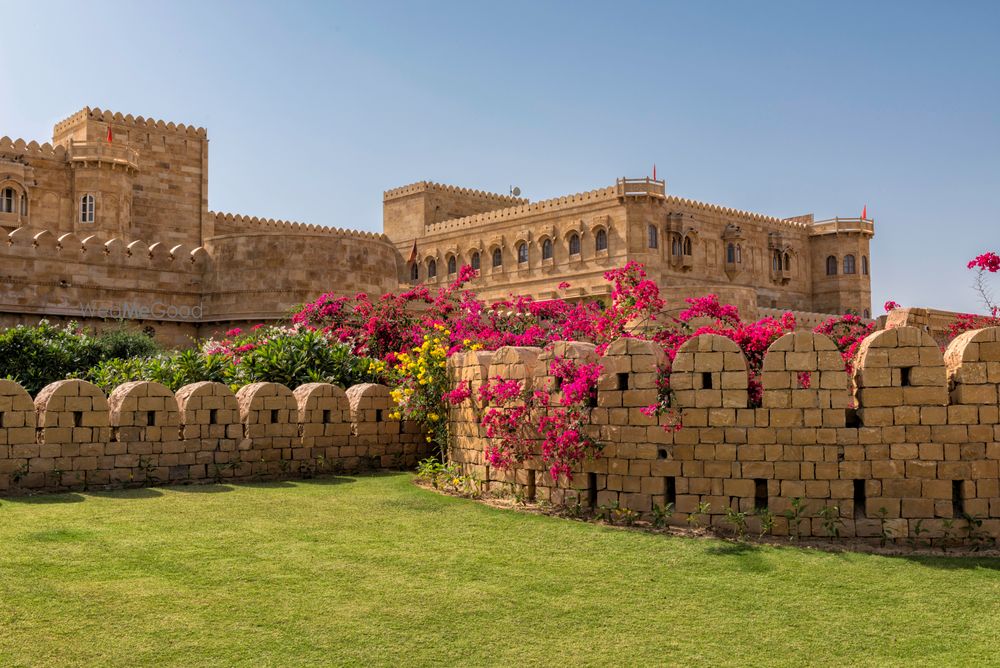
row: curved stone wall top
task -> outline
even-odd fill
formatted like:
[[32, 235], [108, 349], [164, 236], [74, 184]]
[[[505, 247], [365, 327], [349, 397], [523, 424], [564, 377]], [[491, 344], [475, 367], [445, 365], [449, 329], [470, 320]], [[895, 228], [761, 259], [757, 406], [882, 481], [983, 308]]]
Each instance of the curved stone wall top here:
[[833, 341], [826, 335], [805, 331], [784, 334], [773, 342], [765, 353], [761, 377], [764, 408], [846, 408], [850, 398], [848, 393], [849, 379], [842, 356]]
[[944, 357], [951, 388], [951, 398], [953, 404], [969, 404], [996, 405], [998, 401], [998, 385], [1000, 385], [1000, 327], [992, 327], [962, 333], [953, 340], [946, 350]]
[[939, 406], [948, 405], [948, 395], [944, 360], [938, 345], [928, 332], [913, 326], [877, 331], [865, 338], [859, 346], [854, 375], [859, 405], [864, 409], [908, 407], [927, 405]]
[[728, 338], [713, 334], [704, 334], [691, 338], [679, 347], [671, 368], [670, 385], [679, 406], [690, 408], [710, 408], [714, 407], [743, 408], [748, 407], [748, 370], [746, 358], [735, 342]]

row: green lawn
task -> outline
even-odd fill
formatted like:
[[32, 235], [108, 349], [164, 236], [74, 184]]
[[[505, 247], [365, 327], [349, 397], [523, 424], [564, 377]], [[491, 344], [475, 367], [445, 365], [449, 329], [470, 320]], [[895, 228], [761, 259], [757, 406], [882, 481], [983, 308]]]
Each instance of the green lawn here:
[[139, 665], [211, 666], [372, 665], [845, 665], [983, 665], [1000, 663], [1000, 560], [909, 559], [779, 548], [743, 547], [720, 541], [672, 538], [490, 508], [475, 502], [436, 495], [412, 485], [408, 474], [281, 483], [153, 489], [0, 500], [0, 666]]

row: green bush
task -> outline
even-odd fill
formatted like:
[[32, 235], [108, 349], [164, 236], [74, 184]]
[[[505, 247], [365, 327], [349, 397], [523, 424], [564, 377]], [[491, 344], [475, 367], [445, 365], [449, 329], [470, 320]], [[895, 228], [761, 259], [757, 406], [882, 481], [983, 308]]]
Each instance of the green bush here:
[[73, 323], [65, 327], [58, 327], [44, 320], [36, 326], [17, 326], [0, 331], [0, 376], [16, 381], [33, 395], [50, 383], [67, 378], [83, 376], [93, 367], [109, 360], [127, 358], [135, 354], [152, 355], [160, 349], [148, 335], [123, 328], [95, 336], [83, 332]]
[[212, 381], [226, 383], [235, 389], [254, 382], [278, 382], [293, 389], [307, 382], [328, 382], [346, 387], [363, 382], [377, 382], [370, 359], [354, 355], [346, 345], [331, 342], [320, 333], [309, 331], [296, 332], [280, 328], [271, 328], [238, 337], [233, 341], [205, 343], [202, 349], [160, 354], [146, 358], [115, 359], [102, 362], [90, 370], [86, 377], [107, 392], [123, 383], [138, 380], [147, 380], [161, 383], [175, 391], [184, 385], [200, 381]]

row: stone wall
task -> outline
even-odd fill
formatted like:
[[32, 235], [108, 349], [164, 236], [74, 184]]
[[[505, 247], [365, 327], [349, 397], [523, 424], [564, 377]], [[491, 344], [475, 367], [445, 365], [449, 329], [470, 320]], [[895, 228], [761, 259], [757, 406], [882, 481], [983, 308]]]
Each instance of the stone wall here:
[[344, 390], [334, 385], [313, 382], [293, 391], [277, 383], [254, 383], [234, 393], [224, 384], [203, 382], [187, 385], [175, 393], [156, 382], [132, 382], [115, 388], [107, 398], [99, 388], [82, 380], [64, 380], [44, 387], [33, 401], [20, 384], [0, 380], [0, 493], [6, 494], [213, 481], [263, 479], [386, 468], [409, 468], [428, 455], [430, 446], [416, 424], [389, 419], [390, 399], [385, 386], [366, 384]]
[[[475, 389], [487, 378], [519, 378], [531, 390], [550, 389], [546, 373], [548, 353], [536, 348], [509, 348], [454, 356], [450, 364], [452, 378], [472, 383], [473, 397], [451, 411], [452, 457], [486, 484], [516, 485], [529, 496], [559, 504], [620, 505], [649, 515], [654, 505], [674, 504], [673, 522], [682, 522], [702, 504], [710, 504], [704, 521], [723, 525], [726, 508], [749, 512], [765, 506], [778, 516], [773, 533], [784, 536], [790, 529], [783, 514], [797, 496], [807, 507], [801, 535], [827, 535], [817, 512], [823, 506], [838, 506], [843, 536], [878, 537], [884, 528], [895, 537], [941, 538], [947, 531], [961, 532], [965, 514], [983, 519], [981, 531], [1000, 538], [1000, 405], [1000, 328], [979, 330], [958, 336], [943, 354], [934, 340], [922, 329], [903, 327], [874, 333], [863, 342], [851, 377], [831, 339], [803, 331], [784, 335], [769, 348], [762, 369], [763, 405], [749, 408], [746, 359], [732, 341], [712, 334], [685, 342], [674, 361], [670, 381], [683, 427], [676, 432], [663, 429], [669, 418], [647, 417], [640, 409], [656, 401], [656, 369], [664, 354], [655, 344], [637, 340], [615, 341], [603, 355], [596, 406], [589, 410], [592, 435], [604, 447], [600, 457], [582, 464], [571, 482], [552, 480], [534, 457], [516, 471], [498, 471], [485, 465], [479, 418], [488, 407], [477, 404]], [[597, 358], [592, 346], [573, 343], [571, 356]]]

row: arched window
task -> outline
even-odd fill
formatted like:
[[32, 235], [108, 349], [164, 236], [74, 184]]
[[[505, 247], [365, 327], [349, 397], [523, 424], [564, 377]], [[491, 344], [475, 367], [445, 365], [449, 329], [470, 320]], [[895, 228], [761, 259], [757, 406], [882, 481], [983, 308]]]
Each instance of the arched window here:
[[606, 251], [608, 248], [608, 236], [607, 231], [603, 229], [599, 229], [595, 236], [595, 250], [599, 252], [600, 251]]
[[692, 242], [689, 237], [685, 237], [683, 241], [683, 254], [687, 256], [693, 255], [692, 248]]
[[862, 275], [869, 275], [869, 262], [867, 256], [863, 255], [861, 258]]
[[451, 275], [455, 274], [457, 271], [457, 262], [455, 256], [449, 256], [447, 262], [447, 266], [448, 274]]
[[854, 254], [849, 254], [844, 257], [843, 265], [844, 263], [843, 274], [856, 274], [856, 263]]
[[866, 319], [870, 319], [870, 313], [869, 309], [864, 309], [863, 312], [863, 317]]
[[542, 259], [545, 260], [552, 259], [553, 255], [553, 245], [551, 239], [545, 238], [542, 243]]
[[477, 271], [480, 270], [481, 265], [479, 252], [474, 252], [471, 257], [471, 268]]
[[498, 268], [502, 266], [502, 253], [500, 248], [493, 249], [492, 258], [492, 268]]
[[671, 252], [673, 256], [680, 257], [682, 253], [682, 243], [681, 238], [677, 235], [672, 235]]
[[428, 279], [436, 278], [436, 260], [431, 259], [428, 263], [427, 275]]
[[11, 188], [5, 188], [0, 194], [0, 213], [15, 213], [15, 191]]
[[784, 270], [789, 271], [791, 270], [791, 259], [790, 255], [786, 252], [784, 255]]
[[736, 248], [735, 244], [730, 243], [727, 245], [726, 258], [726, 263], [732, 264], [736, 262]]
[[419, 265], [415, 262], [410, 265], [410, 280], [414, 282], [419, 281]]
[[94, 223], [95, 217], [95, 201], [93, 195], [88, 194], [81, 197], [80, 210], [80, 223]]
[[569, 253], [572, 257], [572, 255], [580, 255], [581, 249], [580, 236], [575, 233], [570, 236], [569, 242]]
[[742, 263], [742, 249], [740, 244], [737, 244], [736, 249], [736, 262], [738, 263]]
[[838, 263], [836, 257], [831, 255], [827, 257], [826, 264], [826, 271], [827, 275], [832, 276], [837, 274]]
[[526, 242], [521, 242], [516, 245], [517, 264], [526, 264], [528, 261], [528, 247]]
[[648, 230], [648, 248], [658, 248], [658, 228], [654, 225], [649, 225]]
[[782, 257], [780, 251], [775, 251], [772, 256], [772, 269], [777, 272], [782, 270]]

